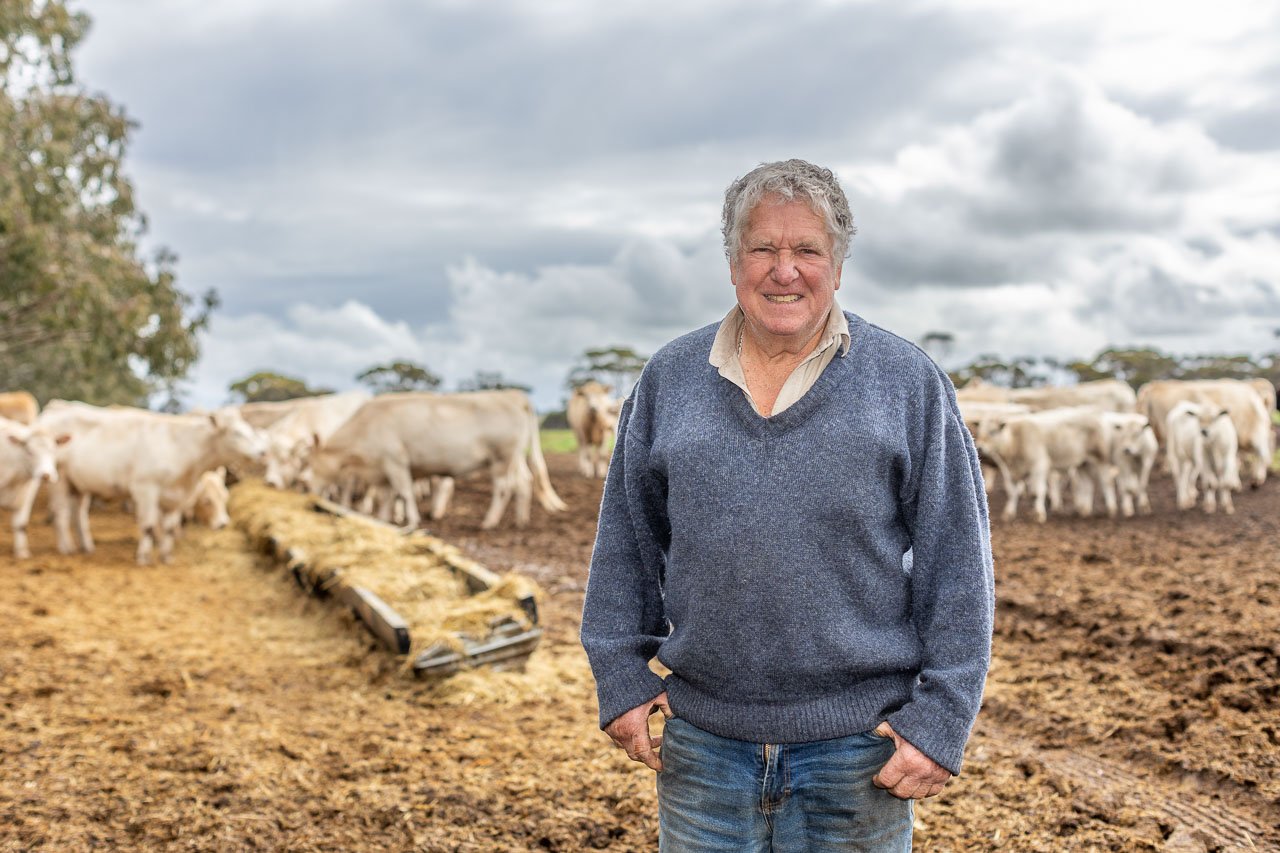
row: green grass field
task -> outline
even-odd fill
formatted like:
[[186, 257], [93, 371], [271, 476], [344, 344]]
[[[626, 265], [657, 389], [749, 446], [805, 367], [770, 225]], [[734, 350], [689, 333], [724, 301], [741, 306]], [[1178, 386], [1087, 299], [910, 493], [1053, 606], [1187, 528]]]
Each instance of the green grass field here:
[[564, 453], [576, 451], [578, 446], [570, 429], [544, 429], [540, 431], [541, 447], [544, 453]]

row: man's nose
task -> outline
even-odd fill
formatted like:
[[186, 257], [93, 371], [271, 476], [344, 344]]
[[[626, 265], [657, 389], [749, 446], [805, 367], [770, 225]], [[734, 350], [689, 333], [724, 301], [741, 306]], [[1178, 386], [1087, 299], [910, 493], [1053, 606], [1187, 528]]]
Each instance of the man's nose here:
[[773, 276], [778, 283], [788, 284], [796, 280], [800, 276], [793, 257], [790, 253], [782, 252], [778, 254], [773, 271]]

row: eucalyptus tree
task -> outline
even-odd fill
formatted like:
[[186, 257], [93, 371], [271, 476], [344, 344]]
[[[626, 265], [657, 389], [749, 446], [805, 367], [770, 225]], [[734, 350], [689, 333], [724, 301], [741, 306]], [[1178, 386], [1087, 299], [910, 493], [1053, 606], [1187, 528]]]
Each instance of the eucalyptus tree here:
[[146, 231], [146, 217], [135, 205], [133, 187], [122, 166], [135, 122], [104, 94], [89, 92], [73, 73], [72, 53], [89, 31], [89, 16], [69, 9], [65, 0], [0, 0], [0, 388], [26, 388], [43, 401], [56, 395], [100, 403], [141, 403], [154, 391], [173, 388], [199, 358], [197, 335], [218, 303], [212, 290], [196, 300], [176, 286], [174, 254], [162, 248], [144, 260], [139, 244]]

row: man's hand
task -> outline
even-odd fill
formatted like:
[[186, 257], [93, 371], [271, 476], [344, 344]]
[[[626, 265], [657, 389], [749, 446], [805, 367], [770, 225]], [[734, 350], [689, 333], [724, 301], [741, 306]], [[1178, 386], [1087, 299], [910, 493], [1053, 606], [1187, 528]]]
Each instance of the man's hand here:
[[659, 709], [667, 720], [673, 717], [667, 700], [667, 694], [663, 692], [653, 699], [623, 714], [610, 723], [604, 731], [613, 741], [616, 746], [625, 750], [629, 758], [643, 763], [655, 771], [660, 771], [662, 767], [661, 760], [656, 750], [661, 746], [662, 737], [650, 737], [648, 722], [650, 716]]
[[874, 730], [876, 734], [892, 738], [896, 748], [893, 755], [872, 779], [874, 785], [901, 799], [921, 799], [937, 795], [952, 776], [948, 770], [935, 762], [895, 732], [887, 721], [883, 721]]

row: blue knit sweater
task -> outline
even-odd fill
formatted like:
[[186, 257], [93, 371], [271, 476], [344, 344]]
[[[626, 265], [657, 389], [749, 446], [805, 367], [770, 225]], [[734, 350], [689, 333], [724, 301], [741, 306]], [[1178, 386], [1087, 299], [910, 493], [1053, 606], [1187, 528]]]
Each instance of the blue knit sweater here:
[[[715, 324], [676, 339], [652, 357], [622, 411], [590, 569], [581, 634], [597, 683], [601, 726], [666, 690], [674, 714], [723, 737], [762, 743], [806, 742], [863, 733], [887, 718], [899, 734], [955, 774], [980, 704], [990, 653], [994, 598], [988, 519], [978, 459], [945, 374], [917, 347], [850, 314], [851, 346], [795, 405], [771, 418], [758, 416], [743, 393], [708, 363]], [[663, 680], [648, 665], [654, 656], [672, 672]]]

